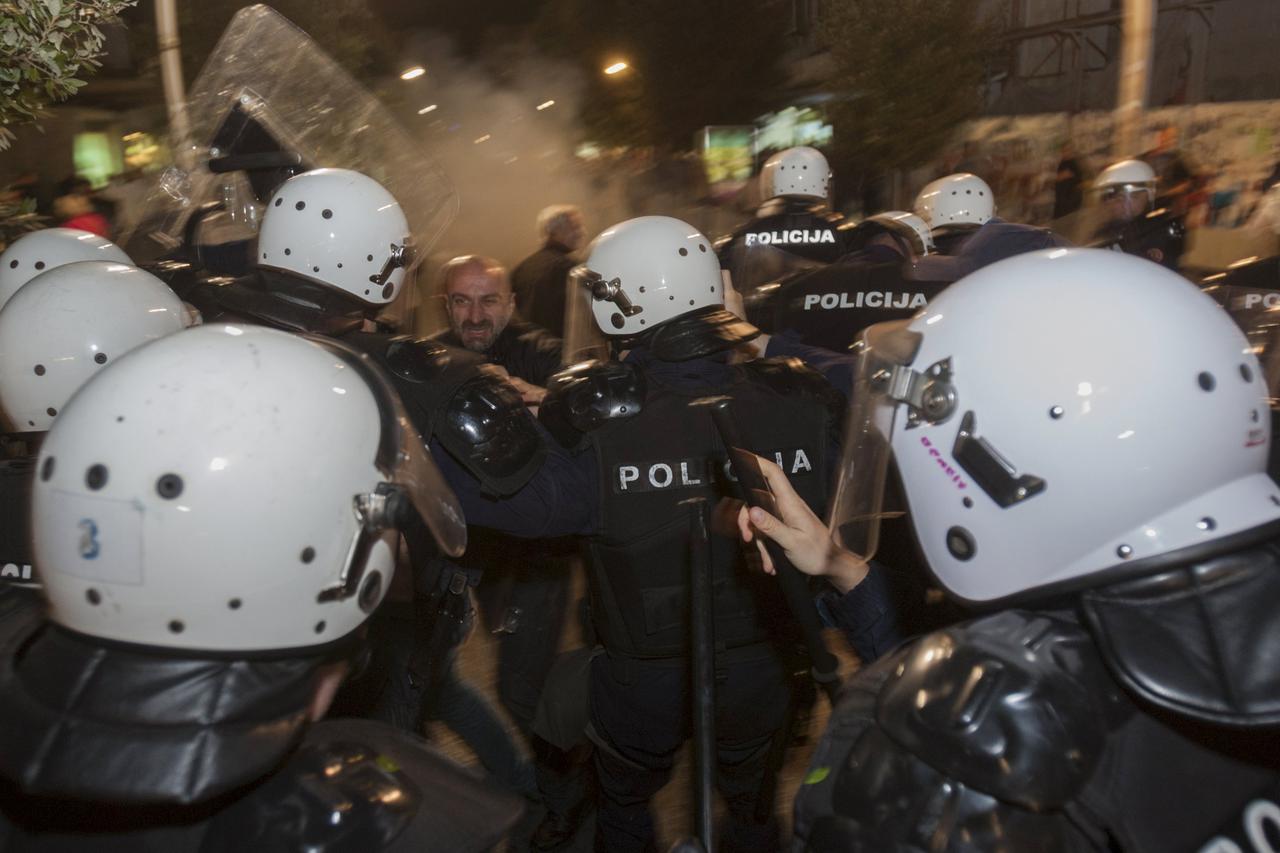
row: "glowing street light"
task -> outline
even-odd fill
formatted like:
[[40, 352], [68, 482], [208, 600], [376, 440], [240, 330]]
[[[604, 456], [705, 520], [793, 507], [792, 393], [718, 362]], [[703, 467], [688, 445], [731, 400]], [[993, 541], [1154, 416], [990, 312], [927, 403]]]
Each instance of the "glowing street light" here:
[[624, 61], [618, 61], [603, 69], [604, 74], [609, 75], [614, 75], [628, 68], [628, 64]]
[[414, 66], [407, 69], [400, 74], [400, 79], [408, 81], [421, 76], [425, 74], [425, 69], [421, 66]]
[[438, 105], [436, 104], [430, 104], [418, 110], [416, 114], [424, 115], [429, 113], [437, 109]]
[[487, 141], [492, 138], [490, 134], [485, 134], [474, 140], [474, 144], [480, 144]]
[[537, 111], [542, 111], [554, 105], [556, 101], [552, 100], [547, 100], [536, 107]]

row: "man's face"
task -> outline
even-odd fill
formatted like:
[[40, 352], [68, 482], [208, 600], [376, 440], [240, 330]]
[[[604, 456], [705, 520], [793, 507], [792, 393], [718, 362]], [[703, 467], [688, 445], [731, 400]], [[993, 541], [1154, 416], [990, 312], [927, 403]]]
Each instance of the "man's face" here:
[[504, 277], [477, 267], [467, 267], [457, 272], [449, 283], [446, 298], [451, 326], [467, 349], [478, 352], [486, 352], [507, 325], [514, 309], [513, 293]]

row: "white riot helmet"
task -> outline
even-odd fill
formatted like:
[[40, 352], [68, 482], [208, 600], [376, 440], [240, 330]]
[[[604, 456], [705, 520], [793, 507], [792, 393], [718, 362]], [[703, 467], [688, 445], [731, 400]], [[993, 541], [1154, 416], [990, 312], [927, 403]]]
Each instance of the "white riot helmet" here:
[[573, 270], [571, 290], [589, 299], [595, 323], [605, 335], [626, 337], [640, 334], [676, 317], [705, 308], [723, 308], [724, 298], [719, 262], [708, 239], [691, 225], [671, 217], [647, 216], [624, 221], [603, 231], [591, 245], [587, 262]]
[[264, 215], [258, 243], [258, 265], [284, 271], [346, 293], [372, 308], [395, 302], [405, 278], [405, 268], [411, 265], [412, 253], [409, 224], [397, 200], [376, 181], [360, 173], [344, 169], [318, 169], [289, 178], [278, 188]]
[[1280, 517], [1280, 490], [1265, 472], [1270, 429], [1266, 381], [1245, 337], [1213, 300], [1177, 274], [1133, 256], [1101, 250], [1052, 249], [1022, 255], [985, 267], [947, 288], [913, 319], [873, 326], [864, 333], [850, 445], [831, 523], [846, 545], [859, 552], [874, 551], [874, 526], [864, 523], [881, 512], [874, 481], [883, 482], [888, 448], [898, 465], [918, 540], [933, 572], [947, 589], [964, 600], [985, 602], [1034, 591], [1039, 595], [1097, 584], [1099, 574], [1119, 578], [1152, 572], [1162, 556], [1247, 531]]
[[59, 266], [32, 279], [0, 311], [0, 408], [13, 432], [47, 431], [69, 398], [96, 373], [134, 348], [183, 329], [187, 315], [182, 301], [154, 275], [134, 267], [105, 261], [82, 261]]
[[1156, 176], [1151, 166], [1143, 161], [1130, 159], [1118, 162], [1104, 169], [1095, 180], [1094, 187], [1103, 202], [1121, 193], [1127, 196], [1144, 195], [1146, 199], [1129, 215], [1134, 216], [1154, 205], [1156, 194]]
[[760, 177], [762, 197], [766, 199], [782, 196], [800, 196], [826, 200], [828, 196], [831, 174], [827, 160], [819, 151], [810, 147], [802, 146], [787, 149], [771, 156], [762, 167]]
[[397, 527], [403, 512], [417, 510], [445, 552], [457, 555], [465, 545], [465, 524], [458, 506], [388, 384], [366, 358], [338, 343], [257, 327], [216, 324], [173, 335], [124, 358], [85, 386], [54, 424], [40, 452], [33, 501], [33, 538], [54, 622], [84, 635], [150, 646], [204, 651], [249, 652], [317, 647], [347, 636], [369, 616], [389, 587], [395, 563]]
[[50, 228], [25, 234], [13, 242], [0, 256], [0, 309], [22, 285], [43, 272], [72, 262], [97, 260], [131, 265], [132, 261], [116, 244], [90, 232], [69, 228]]
[[856, 227], [862, 227], [864, 223], [870, 223], [870, 227], [877, 226], [899, 237], [908, 243], [917, 257], [922, 257], [931, 254], [936, 250], [929, 227], [925, 221], [915, 214], [903, 211], [887, 211], [869, 217]]
[[926, 185], [917, 196], [914, 205], [914, 211], [929, 227], [935, 235], [952, 229], [981, 226], [995, 215], [994, 197], [990, 187], [983, 179], [970, 173], [957, 173], [936, 180]]

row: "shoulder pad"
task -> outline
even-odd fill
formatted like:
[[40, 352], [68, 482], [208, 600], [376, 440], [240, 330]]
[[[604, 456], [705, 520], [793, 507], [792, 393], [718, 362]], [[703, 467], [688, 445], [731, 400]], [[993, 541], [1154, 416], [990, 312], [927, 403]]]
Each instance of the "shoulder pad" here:
[[516, 390], [496, 374], [486, 371], [466, 381], [449, 397], [435, 434], [447, 450], [481, 481], [482, 488], [487, 494], [506, 495], [516, 492], [540, 466], [545, 456], [545, 450], [533, 419]]
[[748, 378], [782, 395], [797, 395], [815, 397], [830, 403], [834, 399], [837, 405], [843, 408], [843, 397], [820, 372], [794, 357], [757, 358], [741, 365]]
[[593, 360], [574, 365], [552, 376], [548, 383], [547, 392], [540, 409], [540, 419], [560, 444], [570, 448], [577, 445], [584, 434], [589, 433], [612, 421], [630, 418], [640, 413], [646, 394], [646, 384], [643, 374], [635, 366], [622, 362]]
[[440, 378], [452, 366], [480, 364], [484, 360], [473, 353], [455, 350], [437, 341], [404, 335], [391, 338], [388, 342], [385, 357], [389, 370], [401, 379], [413, 382], [427, 382]]
[[987, 618], [954, 626], [922, 638], [903, 656], [881, 690], [877, 708], [878, 725], [900, 745], [946, 775], [987, 794], [1038, 812], [1061, 808], [1083, 788], [1100, 758], [1108, 732], [1110, 683], [1087, 633], [1076, 623], [1021, 611], [1006, 611]]
[[432, 853], [482, 851], [496, 844], [521, 814], [518, 799], [492, 789], [415, 738], [383, 724], [365, 720], [327, 720], [312, 727], [300, 748], [276, 774], [222, 811], [212, 821], [203, 847], [210, 849], [304, 850], [321, 851], [411, 849]]
[[1096, 848], [1079, 844], [1079, 829], [1062, 811], [1042, 813], [1000, 799], [934, 765], [893, 738], [877, 720], [878, 696], [915, 651], [910, 646], [860, 670], [848, 683], [813, 754], [810, 769], [795, 798], [794, 829], [807, 851], [897, 851], [1011, 851], [1034, 850], [1046, 853]]

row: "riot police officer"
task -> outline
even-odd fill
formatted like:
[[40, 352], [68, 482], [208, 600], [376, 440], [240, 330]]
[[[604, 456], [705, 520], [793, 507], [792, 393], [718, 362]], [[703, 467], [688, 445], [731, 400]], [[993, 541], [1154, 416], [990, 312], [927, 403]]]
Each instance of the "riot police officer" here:
[[1157, 178], [1151, 166], [1140, 160], [1123, 160], [1103, 170], [1095, 180], [1094, 187], [1103, 210], [1103, 222], [1095, 232], [1091, 246], [1125, 252], [1146, 258], [1176, 271], [1185, 246], [1185, 229], [1182, 219], [1166, 208], [1155, 208]]
[[60, 262], [66, 255], [57, 251], [69, 247], [95, 253], [120, 254], [119, 250], [91, 234], [92, 240], [55, 235], [41, 248], [34, 234], [19, 240], [4, 257], [16, 264], [9, 270], [34, 270], [36, 263], [47, 267], [14, 293], [0, 310], [0, 413], [5, 421], [0, 466], [0, 586], [37, 584], [29, 525], [30, 492], [35, 473], [35, 459], [41, 440], [73, 393], [101, 369], [140, 345], [183, 329], [185, 314], [181, 301], [158, 279], [125, 263], [103, 260]]
[[67, 843], [136, 850], [230, 850], [344, 846], [362, 849], [487, 850], [514, 821], [520, 808], [405, 734], [365, 721], [318, 723], [360, 647], [361, 629], [392, 583], [398, 529], [411, 514], [422, 520], [440, 549], [458, 554], [466, 542], [461, 513], [391, 389], [368, 358], [340, 344], [263, 329], [219, 324], [172, 335], [109, 367], [83, 388], [56, 420], [40, 453], [32, 522], [50, 616], [7, 626], [0, 647], [0, 820], [6, 842], [28, 849], [65, 849]]
[[[876, 477], [891, 452], [900, 468], [920, 545], [932, 571], [953, 597], [994, 611], [923, 637], [859, 673], [834, 715], [796, 804], [796, 832], [803, 849], [1072, 850], [1263, 850], [1277, 802], [1280, 659], [1269, 652], [1280, 638], [1276, 536], [1280, 529], [1280, 492], [1267, 474], [1266, 384], [1257, 360], [1232, 321], [1192, 285], [1154, 264], [1110, 252], [1054, 249], [998, 263], [952, 286], [912, 321], [868, 328], [847, 458], [858, 465], [832, 515], [837, 539], [857, 555], [871, 553], [879, 501]], [[827, 554], [831, 542], [824, 533], [808, 537], [810, 550]]]
[[990, 187], [978, 176], [966, 173], [959, 173], [936, 180], [925, 186], [916, 198], [913, 211], [929, 224], [938, 252], [921, 260], [912, 269], [912, 278], [927, 282], [953, 282], [985, 266], [1016, 255], [1040, 249], [1071, 246], [1070, 242], [1046, 228], [1005, 221], [997, 216], [994, 197]]
[[805, 344], [842, 352], [856, 340], [862, 329], [877, 322], [908, 317], [925, 305], [947, 282], [916, 281], [912, 273], [917, 261], [928, 256], [934, 249], [929, 229], [917, 215], [900, 211], [890, 211], [868, 218], [849, 231], [849, 241], [855, 251], [831, 265], [795, 275], [781, 282], [771, 294], [772, 311], [767, 330], [778, 334], [793, 333]]
[[784, 150], [770, 157], [762, 167], [759, 177], [761, 196], [766, 199], [751, 220], [717, 243], [716, 250], [722, 267], [729, 272], [733, 286], [748, 300], [762, 286], [778, 281], [790, 273], [831, 263], [850, 251], [845, 232], [840, 229], [844, 219], [828, 207], [831, 172], [825, 157], [816, 149], [801, 146]]
[[[567, 369], [553, 380], [539, 417], [562, 445], [527, 489], [504, 501], [485, 501], [458, 476], [450, 476], [472, 522], [526, 536], [587, 534], [593, 621], [606, 652], [591, 663], [590, 714], [600, 791], [597, 850], [650, 850], [655, 833], [648, 800], [668, 781], [676, 754], [688, 734], [685, 593], [691, 535], [683, 500], [700, 496], [714, 500], [730, 491], [724, 451], [707, 412], [688, 403], [710, 393], [730, 396], [747, 441], [781, 458], [808, 502], [820, 511], [826, 503], [826, 475], [841, 399], [821, 377], [795, 362], [768, 360], [732, 365], [730, 351], [759, 332], [726, 310], [719, 265], [709, 241], [690, 225], [668, 217], [640, 217], [605, 230], [592, 245], [587, 262], [575, 272], [575, 299], [616, 356]], [[713, 533], [710, 556], [716, 581], [718, 665], [720, 785], [730, 821], [722, 845], [730, 849], [770, 849], [778, 845], [776, 821], [756, 821], [757, 795], [766, 774], [767, 754], [787, 710], [789, 673], [778, 649], [794, 642], [791, 621], [761, 575], [749, 572], [734, 541]], [[572, 337], [575, 311], [566, 326]]]

